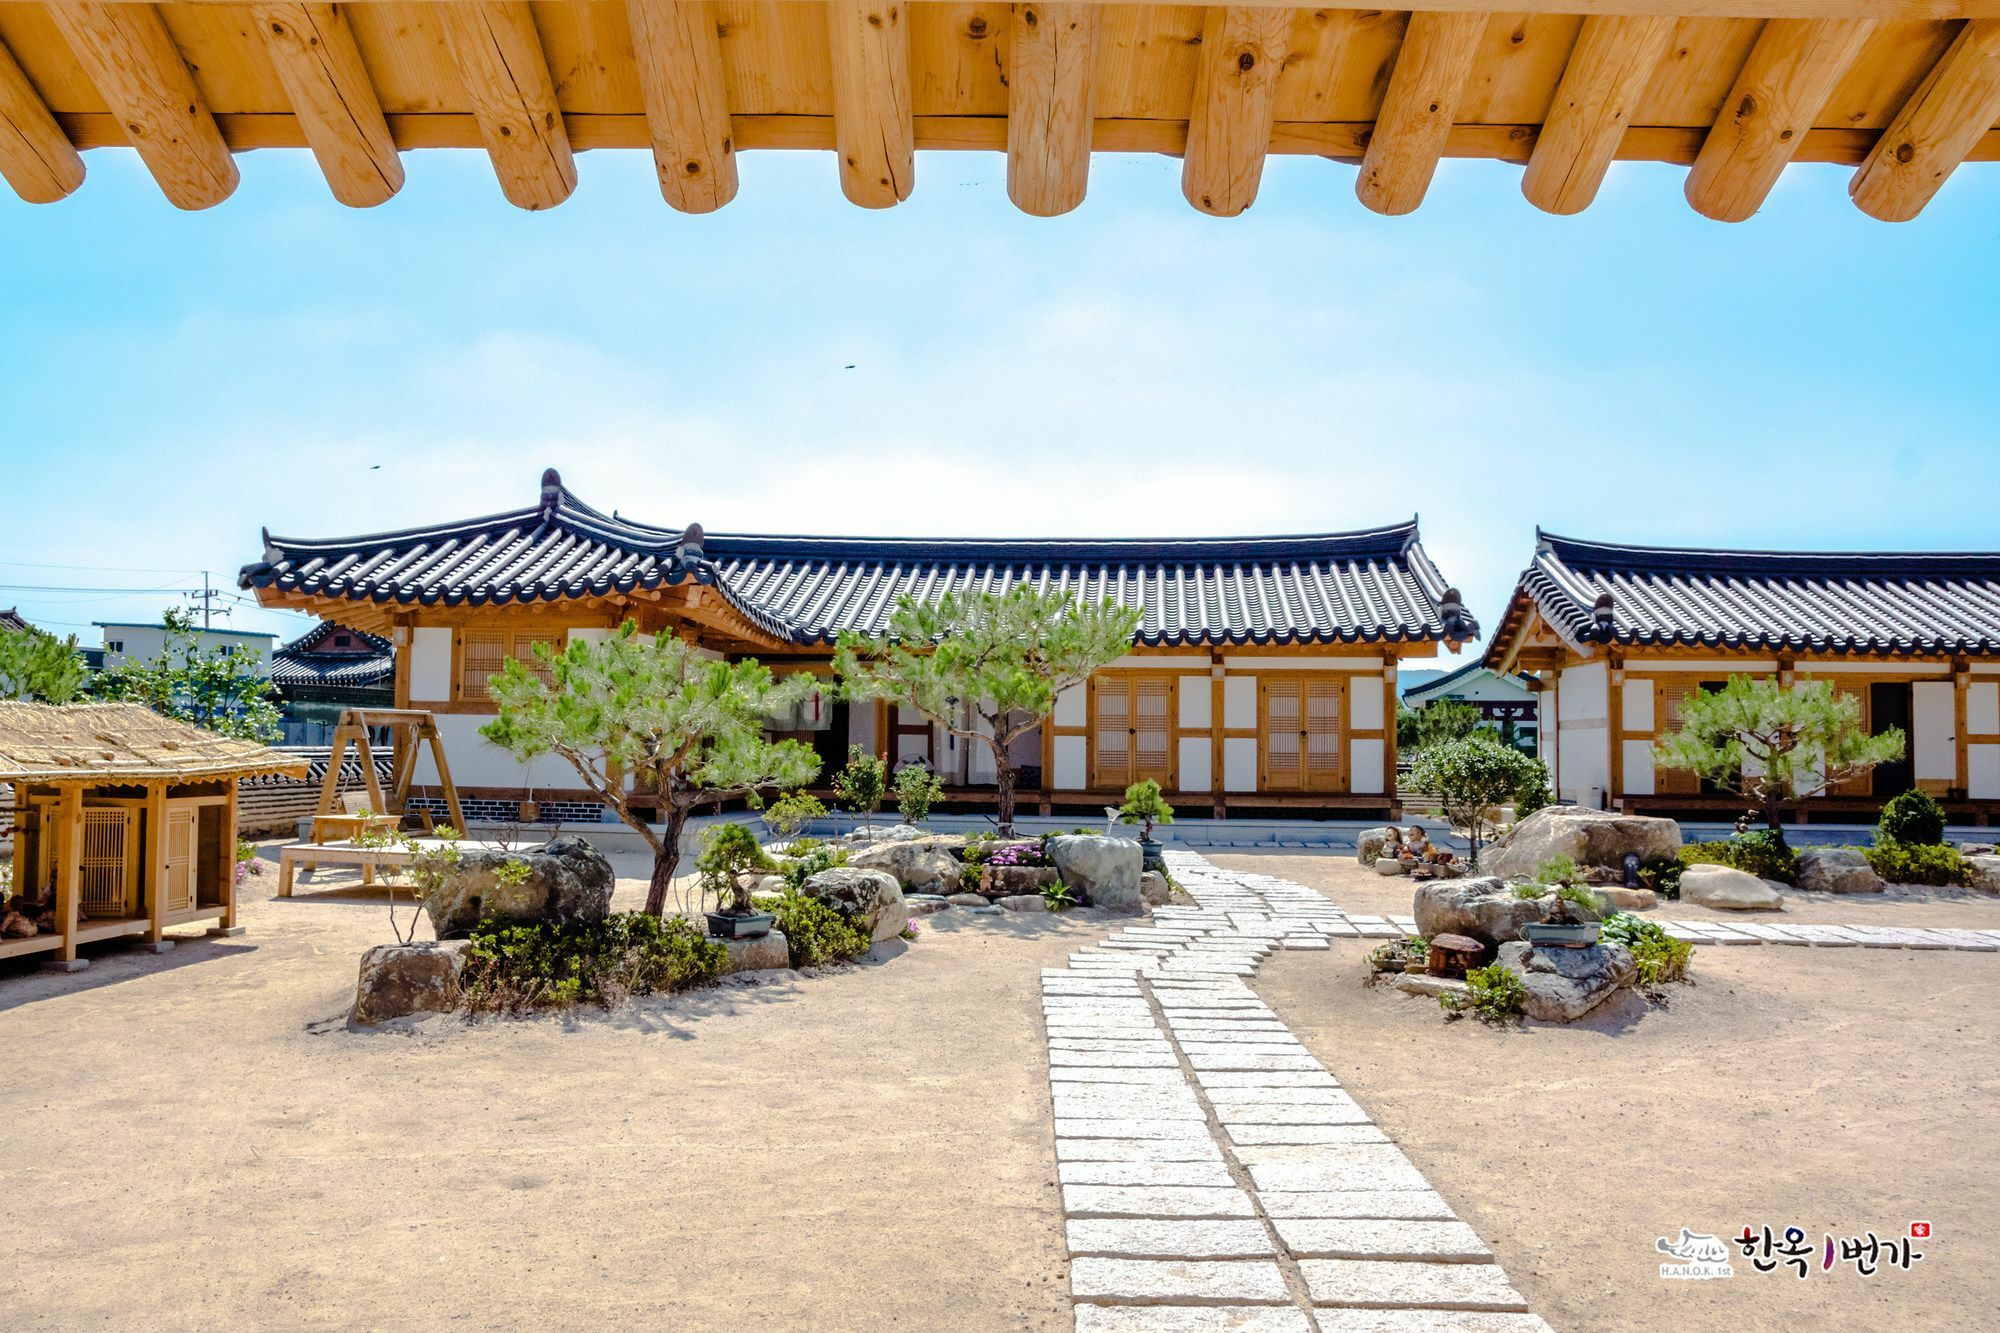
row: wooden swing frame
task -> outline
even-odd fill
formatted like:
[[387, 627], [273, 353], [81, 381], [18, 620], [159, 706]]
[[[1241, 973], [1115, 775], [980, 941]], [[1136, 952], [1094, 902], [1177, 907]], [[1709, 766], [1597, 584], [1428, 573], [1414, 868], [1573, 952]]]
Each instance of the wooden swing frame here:
[[[466, 821], [433, 714], [427, 710], [350, 708], [342, 712], [332, 739], [330, 756], [316, 815], [327, 816], [336, 813], [340, 776], [348, 746], [353, 744], [373, 810], [400, 818], [405, 814], [419, 747], [428, 743], [452, 826], [465, 833]], [[385, 795], [376, 767], [370, 731], [382, 727], [392, 731], [391, 790]]]

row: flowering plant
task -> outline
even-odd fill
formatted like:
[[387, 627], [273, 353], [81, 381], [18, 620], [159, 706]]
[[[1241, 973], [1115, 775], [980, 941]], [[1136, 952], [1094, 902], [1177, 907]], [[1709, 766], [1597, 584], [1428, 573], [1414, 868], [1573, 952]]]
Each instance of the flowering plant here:
[[993, 866], [1016, 866], [1037, 867], [1052, 864], [1036, 845], [1029, 843], [1007, 845], [994, 851], [988, 856], [986, 864]]

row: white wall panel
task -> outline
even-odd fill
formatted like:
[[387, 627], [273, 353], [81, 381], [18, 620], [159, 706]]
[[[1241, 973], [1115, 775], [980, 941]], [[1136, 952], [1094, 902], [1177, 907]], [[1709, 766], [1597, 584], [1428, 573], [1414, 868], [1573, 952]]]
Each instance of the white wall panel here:
[[1224, 788], [1230, 792], [1254, 792], [1257, 788], [1258, 760], [1258, 741], [1251, 737], [1232, 737], [1224, 740]]
[[1970, 734], [1985, 735], [2000, 733], [2000, 683], [1975, 681], [1970, 683], [1967, 690], [1967, 729]]
[[1255, 678], [1246, 676], [1226, 677], [1224, 684], [1224, 726], [1230, 728], [1253, 728], [1257, 726], [1257, 696]]
[[1981, 744], [1968, 746], [1968, 795], [1974, 799], [2000, 799], [2000, 745]]
[[1354, 676], [1349, 685], [1349, 701], [1350, 727], [1354, 730], [1377, 730], [1384, 726], [1383, 689], [1382, 678], [1378, 675]]
[[1066, 727], [1084, 727], [1087, 717], [1087, 685], [1077, 685], [1064, 690], [1057, 696], [1053, 719], [1054, 725]]
[[1205, 731], [1210, 728], [1213, 714], [1211, 676], [1189, 676], [1178, 677], [1177, 686], [1179, 725], [1181, 729]]
[[1948, 682], [1917, 682], [1912, 685], [1912, 724], [1911, 751], [1916, 779], [1957, 781], [1957, 741], [1954, 687]]
[[1211, 789], [1212, 775], [1212, 760], [1211, 743], [1208, 737], [1183, 737], [1179, 742], [1178, 787], [1188, 791], [1206, 791]]
[[1628, 740], [1623, 742], [1623, 779], [1625, 793], [1636, 795], [1649, 795], [1655, 793], [1655, 776], [1652, 743], [1644, 740]]
[[1056, 736], [1053, 742], [1054, 775], [1053, 786], [1060, 790], [1079, 790], [1087, 787], [1087, 755], [1085, 738], [1080, 736]]
[[[1650, 733], [1654, 728], [1654, 711], [1655, 691], [1653, 679], [1627, 679], [1623, 682], [1622, 705], [1622, 721], [1625, 732]], [[1628, 784], [1628, 790], [1636, 790]]]
[[[435, 719], [455, 783], [460, 787], [549, 788], [576, 789], [584, 784], [565, 759], [544, 755], [525, 764], [478, 735], [478, 728], [492, 720], [491, 714], [440, 714]], [[414, 780], [419, 785], [437, 784], [438, 778], [427, 747], [419, 748]]]
[[1350, 791], [1359, 794], [1379, 794], [1384, 792], [1384, 743], [1379, 737], [1350, 740]]
[[437, 627], [422, 627], [413, 629], [409, 648], [410, 660], [409, 672], [411, 701], [413, 705], [450, 701], [451, 694], [452, 629]]

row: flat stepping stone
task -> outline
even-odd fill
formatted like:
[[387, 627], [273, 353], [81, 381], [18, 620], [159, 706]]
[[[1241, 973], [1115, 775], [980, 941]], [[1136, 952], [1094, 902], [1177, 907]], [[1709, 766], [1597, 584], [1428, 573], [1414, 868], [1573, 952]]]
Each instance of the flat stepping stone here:
[[1469, 1225], [1459, 1221], [1400, 1221], [1352, 1219], [1276, 1219], [1273, 1224], [1286, 1249], [1297, 1258], [1335, 1258], [1449, 1262], [1491, 1262], [1492, 1254]]
[[1130, 1186], [1070, 1185], [1061, 1187], [1065, 1212], [1072, 1217], [1089, 1215], [1166, 1218], [1247, 1218], [1256, 1215], [1245, 1191], [1232, 1187]]
[[1244, 1147], [1262, 1146], [1390, 1142], [1387, 1136], [1378, 1126], [1371, 1124], [1341, 1124], [1337, 1125], [1233, 1125], [1228, 1127], [1228, 1134], [1234, 1144]]
[[1064, 1065], [1106, 1067], [1174, 1067], [1178, 1064], [1172, 1053], [1099, 1051], [1069, 1051], [1056, 1049], [1049, 1052], [1050, 1065]]
[[1075, 1333], [1311, 1333], [1312, 1325], [1303, 1311], [1287, 1307], [1199, 1306], [1109, 1306], [1080, 1303], [1075, 1310]]
[[1336, 1086], [1308, 1087], [1277, 1087], [1261, 1086], [1208, 1088], [1204, 1086], [1210, 1100], [1217, 1108], [1264, 1104], [1317, 1105], [1337, 1105], [1351, 1108], [1358, 1112], [1360, 1108], [1345, 1091]]
[[[1346, 1190], [1383, 1191], [1423, 1189], [1428, 1182], [1412, 1164], [1279, 1162], [1248, 1165], [1247, 1169], [1261, 1198], [1279, 1192], [1336, 1192]], [[1354, 1148], [1383, 1148], [1401, 1155], [1392, 1145], [1350, 1145]]]
[[1067, 1222], [1068, 1247], [1073, 1256], [1098, 1255], [1109, 1257], [1206, 1259], [1257, 1258], [1273, 1256], [1275, 1250], [1263, 1223], [1253, 1219], [1212, 1220], [1106, 1219], [1073, 1219]]
[[1185, 1086], [1184, 1078], [1178, 1068], [1091, 1068], [1071, 1066], [1057, 1066], [1050, 1069], [1051, 1084], [1124, 1084]]
[[1205, 1116], [1197, 1102], [1183, 1090], [1145, 1085], [1090, 1085], [1088, 1090], [1076, 1085], [1058, 1085], [1052, 1097], [1055, 1117], [1059, 1119], [1129, 1119], [1202, 1120]]
[[1067, 1138], [1056, 1140], [1056, 1153], [1059, 1163], [1071, 1161], [1115, 1161], [1132, 1162], [1223, 1161], [1220, 1151], [1208, 1138], [1119, 1139], [1115, 1138]]
[[1374, 1308], [1420, 1308], [1428, 1310], [1527, 1311], [1527, 1304], [1496, 1264], [1422, 1263], [1333, 1259], [1302, 1259], [1298, 1266], [1316, 1305]]
[[1263, 1070], [1308, 1071], [1320, 1068], [1318, 1062], [1311, 1056], [1302, 1052], [1297, 1054], [1226, 1052], [1191, 1054], [1187, 1057], [1189, 1062], [1196, 1071], [1258, 1071]]
[[1058, 1181], [1065, 1185], [1182, 1186], [1234, 1187], [1234, 1183], [1225, 1164], [1219, 1160], [1209, 1161], [1175, 1162], [1140, 1161], [1132, 1162], [1059, 1162]]
[[1533, 1313], [1458, 1312], [1447, 1314], [1426, 1310], [1350, 1309], [1322, 1308], [1315, 1313], [1320, 1333], [1551, 1333], [1550, 1326]]
[[1057, 1138], [1160, 1139], [1195, 1139], [1205, 1143], [1212, 1142], [1205, 1122], [1149, 1119], [1077, 1118], [1056, 1117], [1055, 1126]]
[[1238, 1087], [1312, 1087], [1335, 1088], [1340, 1085], [1332, 1075], [1322, 1069], [1313, 1071], [1209, 1071], [1197, 1073], [1198, 1082], [1207, 1090]]
[[1259, 1197], [1265, 1212], [1274, 1220], [1284, 1218], [1419, 1220], [1458, 1220], [1446, 1201], [1431, 1188], [1405, 1190], [1365, 1190], [1291, 1193], [1277, 1192]]
[[1242, 1104], [1216, 1108], [1217, 1117], [1228, 1127], [1255, 1125], [1329, 1125], [1370, 1123], [1370, 1118], [1350, 1101], [1346, 1104], [1311, 1104], [1291, 1103], [1269, 1104]]
[[1072, 1297], [1079, 1299], [1093, 1298], [1142, 1303], [1183, 1300], [1281, 1303], [1290, 1301], [1284, 1279], [1275, 1262], [1264, 1260], [1143, 1260], [1085, 1256], [1072, 1260], [1070, 1271]]

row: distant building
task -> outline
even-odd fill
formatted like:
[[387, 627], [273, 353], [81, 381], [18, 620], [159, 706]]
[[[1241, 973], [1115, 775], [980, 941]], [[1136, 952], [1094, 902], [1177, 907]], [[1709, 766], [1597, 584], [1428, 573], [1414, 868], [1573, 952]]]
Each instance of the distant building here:
[[15, 632], [20, 632], [30, 628], [28, 622], [20, 616], [15, 608], [0, 610], [0, 633]]
[[[103, 632], [103, 669], [114, 670], [128, 661], [151, 662], [162, 656], [167, 649], [168, 629], [159, 623], [92, 622]], [[265, 674], [270, 671], [275, 634], [196, 627], [189, 631], [201, 646], [202, 654], [221, 653], [233, 648], [242, 648], [250, 654]]]
[[349, 708], [389, 708], [395, 703], [395, 655], [389, 640], [327, 620], [272, 653], [271, 682], [283, 705], [284, 743], [296, 745], [327, 744], [342, 711]]
[[1532, 755], [1538, 751], [1539, 737], [1538, 727], [1539, 701], [1530, 677], [1499, 673], [1476, 661], [1449, 673], [1405, 689], [1401, 698], [1406, 707], [1417, 710], [1440, 699], [1470, 704], [1505, 740]]

